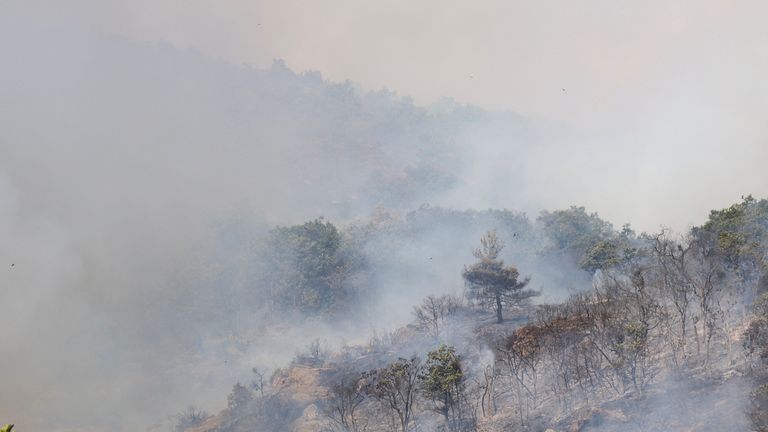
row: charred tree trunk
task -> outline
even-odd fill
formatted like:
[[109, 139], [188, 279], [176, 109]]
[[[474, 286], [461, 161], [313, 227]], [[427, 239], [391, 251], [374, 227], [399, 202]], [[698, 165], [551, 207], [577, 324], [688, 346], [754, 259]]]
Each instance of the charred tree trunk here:
[[497, 322], [499, 323], [503, 323], [502, 307], [501, 294], [497, 292], [495, 296], [496, 312], [497, 318]]

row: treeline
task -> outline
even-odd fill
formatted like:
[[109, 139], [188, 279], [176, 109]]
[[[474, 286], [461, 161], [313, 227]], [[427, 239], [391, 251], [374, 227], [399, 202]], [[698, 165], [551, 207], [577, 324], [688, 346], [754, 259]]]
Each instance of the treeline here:
[[[545, 274], [536, 286], [543, 289], [564, 279], [570, 280], [574, 291], [588, 287], [590, 275], [611, 256], [611, 248], [623, 241], [631, 241], [635, 235], [628, 226], [616, 233], [609, 223], [579, 207], [552, 212], [544, 212], [532, 222], [525, 214], [507, 210], [462, 211], [426, 206], [403, 216], [379, 207], [370, 221], [353, 223], [341, 228], [321, 219], [290, 227], [278, 227], [270, 231], [261, 256], [264, 272], [260, 285], [266, 288], [270, 300], [284, 307], [300, 312], [334, 317], [354, 311], [361, 302], [376, 300], [374, 288], [385, 290], [391, 285], [403, 284], [398, 279], [402, 273], [421, 275], [428, 266], [436, 267], [449, 278], [455, 278], [478, 239], [488, 228], [494, 228], [500, 242], [505, 243], [504, 256], [525, 271]], [[560, 269], [546, 274], [538, 269], [550, 266]]]
[[[572, 292], [589, 288], [595, 260], [593, 246], [623, 237], [609, 223], [579, 207], [540, 214], [535, 220], [512, 210], [458, 210], [424, 206], [403, 215], [395, 210], [378, 207], [369, 218], [340, 225], [321, 218], [298, 225], [269, 227], [250, 214], [238, 214], [215, 225], [211, 235], [194, 250], [188, 268], [179, 274], [177, 283], [188, 287], [185, 292], [196, 292], [195, 296], [184, 296], [176, 299], [176, 314], [199, 317], [211, 325], [227, 328], [264, 314], [278, 320], [298, 315], [330, 320], [377, 316], [382, 295], [402, 299], [402, 303], [414, 304], [430, 294], [460, 294], [463, 288], [461, 269], [473, 259], [472, 252], [479, 238], [489, 229], [494, 229], [505, 247], [499, 258], [514, 264], [523, 278], [536, 274], [529, 288], [541, 292], [548, 301], [560, 300]], [[626, 227], [623, 235], [635, 235]]]

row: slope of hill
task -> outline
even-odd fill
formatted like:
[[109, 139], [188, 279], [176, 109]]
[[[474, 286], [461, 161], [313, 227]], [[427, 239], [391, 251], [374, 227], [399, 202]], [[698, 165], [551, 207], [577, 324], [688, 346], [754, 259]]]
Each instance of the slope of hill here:
[[315, 344], [276, 373], [267, 385], [256, 385], [258, 393], [238, 383], [229, 397], [229, 409], [193, 430], [197, 432], [262, 431], [496, 431], [509, 430], [556, 431], [737, 431], [766, 430], [765, 384], [768, 380], [768, 302], [766, 262], [768, 247], [768, 200], [746, 199], [726, 209], [712, 212], [708, 221], [678, 241], [664, 233], [635, 235], [626, 230], [595, 239], [580, 249], [582, 269], [592, 273], [592, 288], [575, 293], [563, 301], [547, 304], [507, 303], [503, 322], [493, 323], [493, 311], [458, 297], [430, 297], [415, 310], [413, 323], [363, 344], [350, 344], [332, 353]]

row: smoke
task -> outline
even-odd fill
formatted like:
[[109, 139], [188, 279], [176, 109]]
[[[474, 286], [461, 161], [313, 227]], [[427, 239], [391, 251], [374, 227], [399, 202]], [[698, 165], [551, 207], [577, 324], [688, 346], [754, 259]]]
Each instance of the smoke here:
[[[484, 207], [508, 207], [530, 211], [579, 204], [593, 209], [618, 225], [631, 220], [640, 230], [653, 231], [662, 223], [682, 231], [711, 208], [724, 206], [746, 193], [765, 194], [757, 185], [768, 183], [761, 163], [768, 157], [765, 148], [765, 103], [768, 87], [762, 78], [768, 71], [765, 54], [764, 3], [747, 0], [734, 7], [711, 1], [651, 2], [620, 4], [595, 0], [586, 3], [483, 0], [479, 2], [399, 1], [363, 3], [347, 0], [308, 4], [294, 0], [287, 1], [197, 0], [195, 4], [151, 1], [106, 1], [78, 0], [62, 4], [45, 0], [11, 2], [6, 14], [27, 17], [38, 24], [80, 28], [145, 41], [166, 41], [181, 49], [196, 49], [213, 58], [265, 68], [276, 58], [283, 58], [296, 70], [319, 70], [337, 83], [350, 79], [369, 89], [392, 88], [425, 106], [446, 96], [499, 111], [513, 111], [549, 122], [545, 133], [523, 150], [509, 150], [510, 141], [498, 133], [488, 151], [472, 153], [474, 175], [499, 165], [498, 153], [509, 157], [502, 173], [522, 160], [530, 177], [514, 182], [501, 174], [480, 176], [502, 181], [498, 186], [471, 180], [474, 186], [456, 197], [482, 202]], [[531, 208], [523, 207], [521, 196], [536, 199]], [[482, 126], [486, 137], [495, 133]]]
[[[0, 414], [31, 430], [64, 430], [87, 427], [103, 430], [137, 429], [192, 402], [216, 410], [227, 387], [251, 370], [243, 364], [276, 366], [310, 340], [326, 335], [335, 346], [372, 329], [361, 325], [349, 331], [316, 323], [286, 329], [272, 328], [247, 310], [260, 300], [252, 295], [252, 250], [273, 224], [296, 223], [322, 215], [341, 220], [369, 213], [375, 203], [409, 207], [452, 182], [439, 158], [426, 158], [445, 142], [440, 126], [461, 119], [461, 112], [434, 116], [386, 92], [358, 96], [353, 86], [326, 83], [316, 74], [297, 75], [278, 62], [268, 71], [236, 67], [161, 44], [139, 43], [77, 31], [40, 28], [6, 18], [0, 45], [4, 73], [0, 143], [0, 181], [4, 264], [2, 313], [7, 331], [3, 333]], [[230, 337], [245, 329], [255, 334], [238, 353], [229, 353]], [[276, 340], [274, 334], [295, 336]]]
[[[724, 82], [741, 69], [714, 68], [679, 90], [691, 71], [672, 68], [673, 76], [651, 89], [660, 100], [644, 99], [637, 118], [622, 112], [611, 127], [594, 126], [603, 111], [592, 108], [584, 127], [570, 116], [583, 107], [572, 100], [590, 98], [590, 86], [565, 85], [552, 72], [545, 79], [556, 95], [537, 105], [538, 93], [525, 91], [535, 70], [551, 64], [534, 62], [516, 79], [487, 79], [493, 64], [481, 66], [485, 89], [440, 80], [436, 70], [411, 66], [384, 79], [348, 59], [407, 53], [398, 63], [415, 65], [423, 50], [383, 50], [373, 46], [335, 45], [349, 36], [339, 34], [319, 43], [325, 51], [345, 46], [344, 57], [300, 57], [297, 40], [288, 36], [271, 47], [235, 17], [244, 8], [273, 18], [262, 23], [272, 37], [281, 23], [307, 24], [316, 6], [309, 7], [294, 21], [282, 7], [236, 2], [225, 8], [209, 2], [180, 14], [170, 4], [78, 1], [73, 3], [11, 2], [0, 20], [0, 310], [4, 331], [0, 333], [0, 417], [24, 425], [24, 430], [136, 430], [191, 403], [218, 410], [229, 385], [245, 378], [252, 365], [275, 366], [290, 358], [297, 348], [318, 337], [338, 346], [376, 329], [407, 323], [414, 303], [427, 294], [461, 293], [460, 273], [485, 226], [426, 228], [414, 244], [409, 233], [398, 234], [393, 257], [379, 257], [374, 283], [380, 290], [369, 322], [347, 328], [314, 322], [275, 328], [248, 313], [250, 289], [251, 249], [273, 225], [298, 223], [321, 216], [347, 223], [366, 217], [377, 204], [405, 211], [426, 203], [462, 208], [510, 207], [534, 214], [542, 208], [586, 203], [617, 223], [638, 220], [652, 230], [662, 217], [679, 226], [726, 202], [764, 182], [765, 148], [753, 144], [765, 138], [758, 113], [739, 118], [743, 110], [726, 110], [742, 100], [702, 97], [711, 82]], [[387, 91], [367, 92], [350, 83], [333, 84], [316, 73], [296, 73], [271, 58], [284, 56], [299, 69], [321, 69], [339, 82], [352, 77], [369, 88], [391, 85], [425, 104], [447, 94], [497, 108], [518, 108], [545, 121], [444, 102], [426, 109]], [[546, 293], [558, 292], [570, 273], [546, 269], [511, 242], [506, 257]], [[761, 83], [759, 68], [740, 81], [739, 92], [752, 108], [762, 103], [763, 83], [750, 96], [744, 83]], [[596, 101], [615, 107], [623, 95], [603, 89]], [[237, 353], [228, 338], [245, 330], [252, 336]], [[473, 71], [448, 66], [439, 70], [466, 79]], [[721, 155], [720, 145], [734, 140], [743, 151]], [[753, 52], [747, 49], [727, 56], [737, 66]], [[542, 116], [558, 104], [568, 105], [553, 116]], [[535, 43], [522, 58], [536, 59]], [[505, 98], [523, 97], [509, 105], [493, 98]], [[692, 113], [688, 100], [705, 103]], [[653, 73], [664, 78], [669, 68], [655, 68]], [[254, 45], [257, 59], [242, 55]], [[411, 15], [402, 11], [393, 14], [394, 21]], [[372, 255], [382, 244], [368, 244]], [[231, 33], [220, 30], [234, 21]], [[236, 65], [251, 60], [257, 67]]]
[[723, 430], [744, 431], [751, 430], [751, 426], [747, 417], [748, 403], [746, 396], [748, 387], [742, 379], [734, 378], [721, 383], [700, 383], [693, 380], [682, 380], [668, 379], [656, 386], [648, 397], [642, 401], [620, 400], [611, 404], [603, 411], [592, 417], [585, 430], [600, 432], [619, 431], [649, 431], [682, 430], [719, 431]]

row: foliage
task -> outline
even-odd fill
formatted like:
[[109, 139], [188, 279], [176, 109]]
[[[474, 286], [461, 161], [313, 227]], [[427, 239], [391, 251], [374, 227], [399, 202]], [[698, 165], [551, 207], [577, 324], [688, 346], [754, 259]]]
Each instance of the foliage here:
[[429, 352], [427, 356], [427, 360], [425, 364], [425, 371], [421, 378], [425, 395], [431, 398], [442, 399], [445, 397], [450, 397], [450, 393], [463, 382], [464, 375], [461, 368], [460, 359], [453, 346], [442, 345], [437, 349]]
[[588, 214], [585, 208], [573, 206], [566, 210], [559, 210], [551, 212], [543, 211], [537, 219], [538, 223], [542, 228], [546, 238], [550, 244], [550, 248], [554, 251], [566, 252], [571, 253], [578, 257], [591, 248], [599, 241], [609, 239], [613, 233], [613, 226], [608, 222], [603, 220], [595, 213]]
[[296, 226], [275, 228], [271, 233], [267, 250], [267, 272], [266, 283], [270, 288], [271, 298], [282, 305], [303, 313], [318, 314], [336, 312], [352, 302], [355, 294], [348, 282], [352, 275], [362, 267], [360, 255], [355, 251], [345, 247], [343, 235], [332, 223], [319, 219]]
[[711, 211], [708, 220], [703, 226], [694, 228], [691, 232], [697, 240], [712, 248], [723, 260], [729, 268], [736, 270], [742, 277], [753, 278], [767, 264], [768, 242], [768, 200], [762, 199], [758, 201], [750, 195], [743, 198], [741, 202], [724, 209]]
[[621, 258], [619, 248], [615, 242], [607, 240], [600, 240], [586, 251], [580, 262], [580, 267], [588, 271], [593, 272], [597, 270], [604, 270], [614, 266], [621, 262]]
[[231, 413], [236, 415], [245, 411], [254, 399], [253, 393], [250, 389], [238, 382], [234, 385], [232, 390], [228, 397], [227, 402], [228, 409]]
[[[460, 357], [453, 346], [442, 345], [426, 353], [423, 365], [417, 356], [390, 361], [398, 353], [421, 352], [424, 340], [418, 332], [427, 333], [437, 341], [446, 340], [446, 324], [462, 312], [461, 299], [449, 296], [428, 296], [414, 310], [415, 323], [374, 339], [367, 345], [349, 349], [346, 355], [305, 363], [323, 367], [323, 374], [333, 375], [326, 385], [328, 396], [318, 405], [334, 431], [387, 430], [460, 430], [469, 425], [477, 426], [474, 416], [483, 414], [490, 425], [503, 416], [505, 423], [516, 416], [522, 430], [538, 430], [540, 421], [571, 417], [585, 402], [594, 406], [632, 396], [639, 398], [656, 394], [647, 391], [660, 372], [706, 376], [744, 370], [753, 383], [749, 413], [759, 431], [768, 423], [768, 390], [761, 386], [768, 380], [768, 293], [754, 299], [744, 293], [745, 280], [733, 276], [759, 262], [751, 262], [766, 245], [759, 235], [761, 206], [749, 200], [724, 211], [714, 212], [708, 223], [674, 238], [668, 231], [637, 236], [626, 224], [619, 233], [580, 207], [557, 213], [558, 225], [590, 231], [569, 237], [562, 226], [549, 236], [562, 235], [564, 249], [549, 249], [550, 257], [580, 256], [581, 267], [591, 272], [592, 289], [578, 292], [560, 304], [539, 305], [531, 309], [535, 318], [518, 327], [471, 323], [471, 314], [462, 315], [461, 325], [474, 325], [475, 340], [450, 339], [452, 343], [467, 343]], [[464, 267], [463, 277], [471, 300], [495, 309], [500, 320], [502, 308], [523, 304], [537, 292], [529, 290], [515, 267], [503, 264], [504, 243], [494, 230], [482, 236], [474, 264]], [[394, 217], [372, 229], [378, 234], [400, 236], [398, 247], [408, 242], [412, 228], [430, 229], [430, 217], [468, 224], [478, 223], [471, 212], [424, 208], [406, 217], [406, 222]], [[748, 281], [762, 293], [761, 284], [768, 286], [767, 274], [763, 263], [758, 276]], [[735, 331], [742, 328], [743, 357], [732, 350]], [[738, 237], [734, 233], [757, 242], [754, 248], [744, 248], [748, 243], [730, 242]], [[745, 322], [743, 312], [751, 305], [752, 316]], [[438, 417], [429, 410], [441, 415], [445, 425], [435, 425]], [[548, 218], [540, 218], [538, 224], [552, 223]], [[308, 351], [320, 353], [317, 343]], [[353, 371], [374, 368], [361, 375]], [[414, 259], [413, 267], [426, 264]]]
[[498, 323], [503, 321], [502, 308], [520, 305], [532, 297], [539, 295], [536, 291], [524, 289], [528, 283], [529, 279], [518, 281], [519, 273], [515, 267], [505, 266], [499, 255], [504, 247], [503, 243], [497, 236], [495, 231], [490, 231], [481, 238], [481, 247], [474, 251], [474, 255], [479, 261], [464, 269], [463, 276], [468, 288], [468, 298], [490, 307], [495, 310]]
[[436, 405], [436, 411], [443, 415], [446, 424], [452, 429], [456, 429], [462, 422], [464, 415], [463, 406], [465, 375], [462, 369], [460, 357], [455, 353], [455, 348], [451, 346], [441, 345], [438, 349], [428, 352], [424, 370], [420, 376], [422, 392], [426, 398], [432, 400]]

